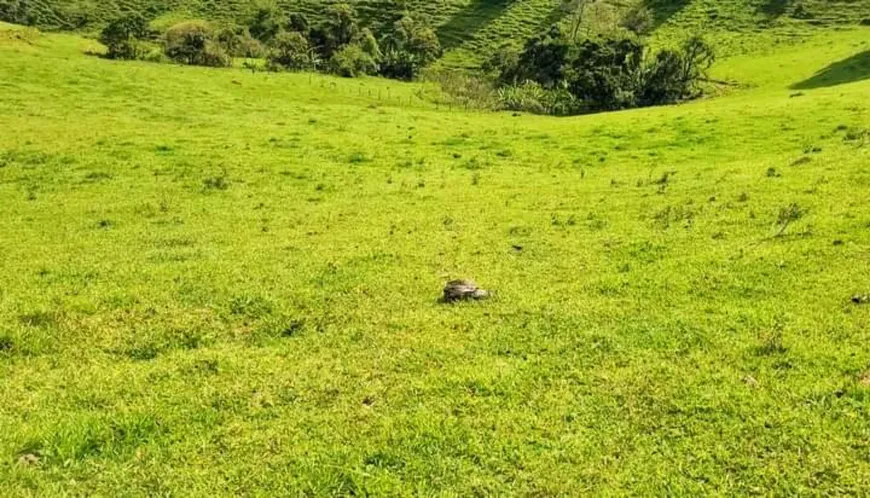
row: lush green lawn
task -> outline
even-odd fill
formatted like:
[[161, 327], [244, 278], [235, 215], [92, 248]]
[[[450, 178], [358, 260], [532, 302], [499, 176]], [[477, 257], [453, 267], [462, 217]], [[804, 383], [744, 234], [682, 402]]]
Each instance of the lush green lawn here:
[[[723, 96], [687, 105], [567, 119], [446, 111], [420, 99], [417, 85], [112, 62], [82, 54], [90, 43], [68, 35], [24, 35], [4, 27], [0, 40], [0, 495], [446, 495], [861, 495], [870, 487], [870, 305], [854, 305], [849, 298], [870, 291], [870, 80], [840, 65], [832, 84], [803, 84], [830, 66], [855, 59], [870, 49], [869, 30], [828, 33], [798, 47], [726, 60], [716, 68], [716, 77], [742, 83]], [[489, 302], [448, 305], [437, 302], [445, 281], [470, 277], [497, 295]], [[794, 203], [801, 217], [783, 228], [776, 219]]]

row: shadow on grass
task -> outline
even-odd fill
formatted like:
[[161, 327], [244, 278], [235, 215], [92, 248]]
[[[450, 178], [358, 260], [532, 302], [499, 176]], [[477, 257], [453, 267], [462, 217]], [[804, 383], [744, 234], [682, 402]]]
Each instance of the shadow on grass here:
[[689, 4], [691, 0], [644, 0], [644, 5], [653, 13], [654, 25], [656, 28], [667, 22], [672, 17], [677, 14]]
[[438, 28], [437, 35], [444, 49], [448, 50], [457, 46], [465, 40], [470, 38], [479, 30], [502, 15], [514, 0], [473, 0], [469, 5], [458, 12], [446, 23]]
[[767, 0], [759, 7], [759, 11], [770, 18], [774, 18], [782, 16], [792, 4], [792, 0]]
[[870, 50], [868, 50], [832, 64], [824, 68], [808, 79], [791, 86], [791, 89], [803, 90], [834, 86], [849, 83], [870, 79]]

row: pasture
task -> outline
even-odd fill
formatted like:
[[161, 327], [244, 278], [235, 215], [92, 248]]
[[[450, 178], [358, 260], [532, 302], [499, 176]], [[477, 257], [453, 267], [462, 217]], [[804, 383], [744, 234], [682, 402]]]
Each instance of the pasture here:
[[[796, 46], [727, 58], [714, 67], [715, 78], [728, 82], [719, 95], [682, 105], [561, 119], [435, 107], [426, 84], [109, 61], [86, 54], [95, 42], [70, 34], [46, 34], [2, 24], [0, 47], [0, 496], [303, 496], [862, 495], [870, 486], [870, 306], [851, 301], [870, 292], [870, 32], [866, 27], [815, 33]], [[437, 301], [445, 281], [469, 277], [496, 295], [488, 301], [450, 305]]]

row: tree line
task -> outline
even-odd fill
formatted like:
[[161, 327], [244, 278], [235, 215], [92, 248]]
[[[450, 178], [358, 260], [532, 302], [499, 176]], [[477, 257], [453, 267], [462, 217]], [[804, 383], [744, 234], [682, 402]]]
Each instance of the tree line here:
[[406, 12], [397, 13], [376, 29], [362, 25], [354, 8], [346, 3], [330, 4], [319, 23], [312, 23], [301, 13], [286, 13], [275, 7], [258, 8], [245, 25], [217, 25], [203, 21], [186, 21], [172, 26], [160, 34], [151, 29], [147, 20], [139, 14], [129, 14], [113, 20], [101, 31], [100, 40], [107, 48], [106, 56], [115, 59], [140, 59], [157, 60], [166, 59], [185, 64], [219, 67], [231, 65], [233, 58], [264, 58], [268, 69], [293, 71], [314, 70], [350, 77], [377, 75], [395, 79], [410, 80], [416, 78], [422, 69], [440, 57], [442, 50], [435, 32], [424, 22], [414, 19]]

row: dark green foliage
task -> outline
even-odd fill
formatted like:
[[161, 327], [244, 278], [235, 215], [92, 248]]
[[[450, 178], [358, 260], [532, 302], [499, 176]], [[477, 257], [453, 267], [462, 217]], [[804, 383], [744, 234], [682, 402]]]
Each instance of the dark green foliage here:
[[410, 80], [416, 77], [421, 69], [435, 61], [441, 55], [442, 51], [439, 41], [433, 30], [423, 23], [418, 22], [408, 16], [404, 16], [393, 24], [392, 32], [385, 36], [382, 42], [385, 51], [381, 67], [381, 74], [391, 78]]
[[[559, 27], [555, 26], [546, 32], [528, 41], [522, 51], [518, 54], [509, 47], [505, 47], [485, 65], [484, 70], [498, 73], [497, 81], [503, 86], [512, 87], [511, 91], [503, 94], [512, 97], [502, 103], [509, 108], [517, 107], [511, 103], [526, 81], [536, 82], [545, 90], [567, 89], [575, 99], [582, 101], [582, 105], [571, 104], [572, 113], [581, 109], [596, 110], [612, 110], [654, 105], [668, 104], [695, 97], [700, 93], [698, 87], [714, 59], [712, 48], [699, 37], [689, 38], [679, 50], [662, 50], [651, 57], [642, 42], [636, 38], [590, 39], [574, 42], [562, 32]], [[529, 92], [521, 92], [525, 100]], [[559, 106], [564, 113], [566, 106]]]
[[255, 58], [259, 58], [264, 56], [265, 50], [262, 44], [250, 34], [248, 28], [241, 26], [227, 26], [217, 31], [216, 40], [227, 54], [234, 57]]
[[354, 40], [354, 43], [359, 45], [362, 50], [376, 61], [380, 59], [382, 54], [381, 53], [379, 45], [372, 31], [368, 28], [363, 28], [357, 35]]
[[308, 41], [300, 32], [285, 32], [279, 34], [275, 39], [269, 52], [268, 59], [269, 66], [273, 69], [302, 70], [312, 67], [313, 61], [311, 51]]
[[506, 43], [501, 46], [494, 54], [483, 63], [481, 68], [484, 73], [498, 75], [507, 75], [508, 80], [512, 76], [511, 72], [515, 70], [519, 64], [521, 49], [514, 44]]
[[637, 101], [637, 92], [643, 57], [643, 46], [640, 42], [630, 39], [598, 41], [585, 40], [576, 47], [576, 51], [565, 71], [565, 80], [571, 93], [591, 106], [598, 109], [610, 110], [634, 107]]
[[287, 31], [295, 31], [307, 36], [310, 30], [310, 24], [307, 17], [303, 14], [299, 13], [292, 13], [289, 17], [289, 21], [287, 27]]
[[275, 6], [270, 5], [268, 6], [262, 6], [257, 9], [248, 24], [248, 28], [251, 36], [264, 43], [268, 43], [280, 33], [285, 23], [284, 13]]
[[505, 67], [500, 79], [506, 83], [515, 83], [527, 80], [535, 81], [546, 87], [552, 87], [564, 79], [563, 71], [568, 62], [570, 44], [568, 43], [559, 26], [555, 25], [549, 30], [531, 39], [527, 42], [523, 51], [519, 56], [516, 67]]
[[328, 60], [342, 47], [352, 42], [359, 31], [358, 21], [356, 11], [349, 5], [345, 3], [333, 4], [326, 10], [325, 19], [321, 24], [311, 30], [310, 37], [312, 44], [324, 60]]
[[645, 105], [655, 105], [678, 101], [686, 91], [681, 85], [674, 84], [674, 82], [682, 81], [682, 57], [678, 52], [671, 50], [663, 50], [657, 54], [645, 75], [645, 85], [640, 100]]
[[223, 67], [231, 65], [231, 59], [216, 40], [216, 35], [208, 24], [198, 21], [191, 21], [178, 24], [170, 28], [165, 35], [165, 47], [166, 55], [173, 60], [185, 64], [218, 67]]
[[333, 55], [329, 61], [329, 71], [340, 76], [347, 77], [355, 77], [366, 75], [376, 74], [378, 70], [378, 66], [377, 62], [370, 54], [366, 53], [359, 44], [353, 43], [344, 46], [336, 52]]
[[99, 39], [107, 48], [107, 57], [114, 59], [137, 59], [143, 56], [142, 40], [148, 38], [150, 33], [147, 21], [141, 15], [131, 14], [112, 21], [102, 30]]

